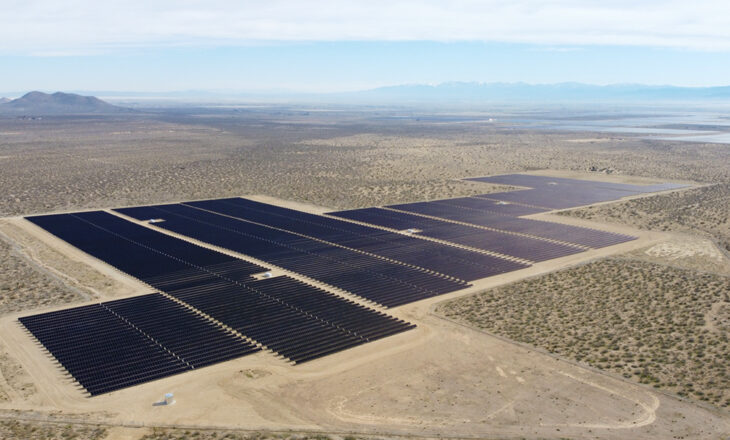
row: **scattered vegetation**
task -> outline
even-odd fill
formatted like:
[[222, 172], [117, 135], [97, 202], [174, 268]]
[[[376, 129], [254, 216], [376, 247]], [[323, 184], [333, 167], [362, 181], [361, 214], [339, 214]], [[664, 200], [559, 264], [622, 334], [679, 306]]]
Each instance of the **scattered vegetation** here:
[[106, 437], [107, 433], [106, 428], [93, 426], [69, 424], [65, 425], [39, 422], [29, 422], [14, 420], [0, 420], [0, 438], [10, 440], [100, 440]]
[[440, 313], [513, 340], [529, 344], [651, 386], [675, 392], [680, 395], [726, 407], [730, 406], [730, 345], [729, 340], [730, 278], [711, 274], [705, 274], [629, 259], [607, 259], [520, 282], [449, 302], [440, 308]]
[[143, 436], [140, 440], [367, 440], [374, 440], [376, 438], [345, 435], [346, 436], [336, 435], [292, 433], [281, 434], [266, 432], [245, 432], [235, 431], [201, 430], [167, 429], [154, 428], [152, 433]]
[[0, 315], [25, 309], [71, 302], [79, 299], [78, 294], [60, 282], [35, 267], [14, 250], [12, 246], [0, 237]]

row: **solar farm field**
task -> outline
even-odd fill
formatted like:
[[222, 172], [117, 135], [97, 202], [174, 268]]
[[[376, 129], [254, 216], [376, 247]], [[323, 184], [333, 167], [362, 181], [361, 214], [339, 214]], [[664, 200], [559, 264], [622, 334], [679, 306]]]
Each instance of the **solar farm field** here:
[[[317, 214], [243, 198], [231, 198], [27, 217], [27, 220], [94, 258], [148, 285], [155, 293], [23, 317], [18, 320], [89, 394], [93, 396], [256, 353], [263, 349], [292, 364], [300, 364], [415, 328], [414, 324], [379, 311], [470, 288], [475, 281], [528, 268], [535, 264], [633, 240], [633, 236], [523, 217], [544, 212], [549, 208], [476, 196]], [[543, 179], [496, 176], [499, 183], [528, 183], [552, 190], [553, 183], [571, 187], [562, 193], [613, 195], [639, 191], [629, 186], [596, 186], [564, 180], [545, 183]], [[287, 272], [275, 276], [270, 271]]]

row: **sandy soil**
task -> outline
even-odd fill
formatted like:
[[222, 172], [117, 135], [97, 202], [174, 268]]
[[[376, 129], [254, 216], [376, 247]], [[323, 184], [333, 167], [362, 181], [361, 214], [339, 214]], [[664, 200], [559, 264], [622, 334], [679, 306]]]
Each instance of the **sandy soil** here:
[[713, 240], [705, 238], [681, 234], [674, 234], [672, 238], [668, 240], [630, 254], [634, 258], [702, 272], [707, 272], [730, 275], [730, 258], [717, 245]]
[[[38, 390], [32, 396], [15, 396], [0, 404], [0, 409], [60, 411], [67, 417], [134, 426], [175, 426], [342, 432], [435, 436], [557, 438], [663, 438], [682, 436], [689, 438], [716, 438], [730, 429], [730, 416], [719, 410], [701, 407], [644, 387], [570, 363], [432, 315], [436, 303], [616, 253], [633, 252], [652, 247], [671, 239], [671, 234], [633, 230], [613, 225], [604, 229], [639, 234], [640, 240], [544, 262], [523, 270], [478, 281], [469, 289], [386, 311], [417, 324], [417, 329], [295, 367], [266, 352], [93, 398], [87, 398], [62, 369], [49, 357], [17, 322], [16, 317], [27, 312], [10, 314], [0, 319], [0, 340], [15, 363], [21, 366]], [[10, 219], [14, 232], [31, 235], [24, 241], [40, 248], [47, 247], [65, 258], [49, 258], [48, 266], [75, 274], [79, 264], [115, 283], [113, 288], [97, 288], [93, 276], [75, 281], [96, 291], [99, 299], [149, 292], [146, 286], [91, 258], [23, 220]], [[175, 393], [177, 404], [168, 407], [152, 405], [170, 391]], [[583, 219], [559, 219], [574, 224], [592, 224]], [[308, 207], [311, 212], [321, 212], [322, 207]]]

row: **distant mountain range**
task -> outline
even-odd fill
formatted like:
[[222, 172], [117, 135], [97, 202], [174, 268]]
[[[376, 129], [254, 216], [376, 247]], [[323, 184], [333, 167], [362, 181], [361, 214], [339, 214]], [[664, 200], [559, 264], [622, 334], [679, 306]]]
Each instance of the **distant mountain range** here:
[[726, 101], [730, 100], [730, 86], [705, 87], [653, 86], [638, 84], [620, 84], [603, 86], [579, 83], [536, 84], [514, 83], [448, 82], [437, 85], [398, 85], [359, 91], [328, 93], [306, 93], [290, 91], [269, 91], [251, 92], [229, 91], [182, 91], [154, 93], [114, 92], [95, 92], [95, 94], [114, 99], [132, 101], [137, 98], [208, 102], [225, 101], [326, 102], [337, 103], [456, 103], [529, 102], [647, 102]]
[[129, 109], [113, 105], [92, 96], [84, 96], [76, 94], [58, 92], [51, 94], [35, 91], [26, 94], [19, 98], [0, 102], [0, 114], [37, 115], [82, 114], [96, 114], [127, 113], [133, 111]]
[[646, 102], [659, 101], [683, 101], [730, 100], [730, 86], [709, 87], [652, 86], [637, 84], [623, 84], [602, 86], [578, 83], [540, 84], [512, 83], [493, 83], [449, 82], [436, 85], [402, 85], [378, 88], [366, 91], [350, 93], [351, 96], [373, 101], [424, 102], [505, 102], [518, 101], [523, 102], [532, 101], [547, 102], [588, 102], [592, 101], [609, 102], [642, 101]]

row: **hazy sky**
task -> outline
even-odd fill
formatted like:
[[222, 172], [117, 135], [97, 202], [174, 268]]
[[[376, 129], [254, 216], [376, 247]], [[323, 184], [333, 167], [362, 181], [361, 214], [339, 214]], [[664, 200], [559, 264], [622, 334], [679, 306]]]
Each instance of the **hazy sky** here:
[[119, 90], [158, 91], [200, 89], [335, 91], [361, 89], [394, 84], [458, 81], [546, 83], [576, 81], [599, 84], [622, 83], [694, 85], [730, 85], [730, 1], [603, 0], [421, 1], [376, 0], [358, 1], [211, 0], [203, 1], [177, 0], [92, 0], [0, 0], [0, 91], [51, 90]]

